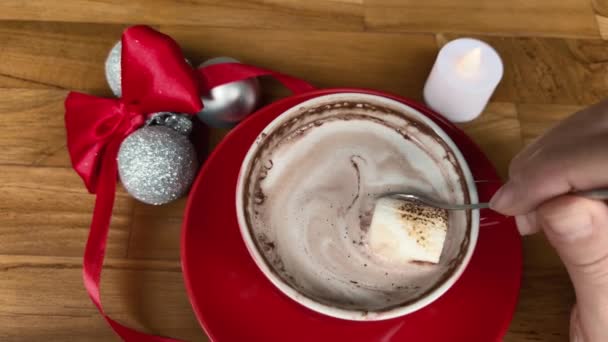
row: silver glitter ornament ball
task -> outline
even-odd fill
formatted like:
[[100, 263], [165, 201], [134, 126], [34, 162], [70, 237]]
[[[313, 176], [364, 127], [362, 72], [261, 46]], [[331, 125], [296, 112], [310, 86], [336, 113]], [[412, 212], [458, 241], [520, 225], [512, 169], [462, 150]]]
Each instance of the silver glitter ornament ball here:
[[186, 194], [196, 174], [198, 164], [195, 149], [186, 136], [167, 126], [145, 126], [128, 136], [121, 144], [118, 155], [118, 168], [120, 179], [126, 189], [132, 196], [141, 201], [149, 204], [158, 205], [170, 202]]
[[121, 54], [122, 46], [121, 41], [118, 41], [113, 47], [110, 51], [106, 60], [105, 65], [105, 73], [106, 79], [108, 84], [115, 96], [120, 97], [121, 95]]
[[[199, 119], [210, 126], [215, 127], [228, 128], [233, 126], [249, 114], [254, 111], [258, 103], [261, 95], [259, 81], [255, 78], [234, 82], [212, 88], [209, 93], [201, 96], [204, 106], [202, 111], [197, 114]], [[218, 57], [208, 60], [200, 65], [201, 67], [221, 63], [240, 63], [236, 60], [228, 57]]]

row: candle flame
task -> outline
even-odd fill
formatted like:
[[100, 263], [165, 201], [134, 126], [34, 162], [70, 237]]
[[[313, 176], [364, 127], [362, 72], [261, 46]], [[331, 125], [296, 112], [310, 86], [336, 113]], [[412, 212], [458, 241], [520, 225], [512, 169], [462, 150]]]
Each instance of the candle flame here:
[[458, 63], [458, 68], [461, 73], [468, 76], [472, 76], [478, 73], [480, 67], [481, 61], [481, 49], [482, 48], [478, 47], [465, 54], [462, 58]]

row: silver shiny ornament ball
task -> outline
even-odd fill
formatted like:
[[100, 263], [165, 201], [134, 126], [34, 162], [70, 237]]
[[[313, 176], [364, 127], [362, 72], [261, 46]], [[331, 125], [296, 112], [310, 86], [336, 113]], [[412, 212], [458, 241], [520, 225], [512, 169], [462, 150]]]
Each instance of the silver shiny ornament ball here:
[[[197, 114], [198, 118], [209, 126], [215, 127], [228, 128], [233, 126], [254, 111], [259, 102], [261, 96], [259, 81], [254, 77], [249, 79], [230, 83], [212, 88], [209, 92], [201, 97], [204, 107], [202, 111]], [[228, 57], [218, 57], [206, 61], [199, 66], [202, 67], [222, 63], [239, 63], [238, 60]]]
[[121, 182], [130, 195], [143, 202], [155, 205], [165, 204], [179, 198], [187, 193], [195, 177], [198, 164], [194, 147], [187, 137], [169, 127], [163, 126], [145, 126], [128, 136], [121, 144], [118, 155], [118, 169]]
[[110, 51], [106, 60], [105, 65], [105, 74], [107, 82], [110, 88], [116, 97], [120, 97], [122, 92], [121, 91], [121, 56], [122, 44], [119, 40], [113, 47]]
[[[113, 93], [117, 97], [122, 97], [121, 84], [121, 64], [122, 44], [119, 40], [113, 47], [110, 51], [106, 59], [105, 64], [105, 72], [106, 80], [109, 86]], [[188, 59], [184, 59], [191, 67], [192, 65]]]

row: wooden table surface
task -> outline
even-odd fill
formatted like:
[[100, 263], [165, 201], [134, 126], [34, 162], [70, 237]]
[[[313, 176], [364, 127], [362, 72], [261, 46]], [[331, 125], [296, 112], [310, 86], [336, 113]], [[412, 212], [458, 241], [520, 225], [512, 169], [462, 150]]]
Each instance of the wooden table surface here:
[[[439, 47], [448, 40], [462, 36], [476, 36], [496, 47], [505, 62], [505, 76], [484, 115], [464, 128], [484, 149], [504, 177], [511, 158], [529, 141], [570, 113], [601, 99], [608, 89], [608, 21], [608, 0], [456, 0], [259, 0], [255, 1], [85, 0], [42, 1], [2, 0], [0, 7], [0, 227], [0, 341], [117, 341], [88, 298], [81, 281], [81, 260], [94, 200], [71, 167], [67, 156], [63, 116], [63, 99], [71, 88], [99, 95], [111, 95], [104, 79], [103, 63], [107, 53], [126, 26], [141, 22], [174, 36], [191, 60], [198, 63], [210, 57], [225, 55], [302, 77], [320, 87], [345, 86], [376, 88], [418, 99]], [[104, 271], [102, 293], [107, 310], [114, 318], [146, 331], [196, 341], [207, 340], [194, 317], [184, 290], [179, 261], [179, 233], [185, 199], [163, 207], [153, 207], [137, 202], [119, 188], [108, 246], [108, 257]], [[520, 301], [505, 341], [567, 341], [568, 317], [574, 298], [565, 269], [542, 236], [524, 238], [524, 275]], [[274, 84], [264, 84], [271, 99], [280, 93]], [[213, 130], [212, 139], [215, 144], [226, 132]]]

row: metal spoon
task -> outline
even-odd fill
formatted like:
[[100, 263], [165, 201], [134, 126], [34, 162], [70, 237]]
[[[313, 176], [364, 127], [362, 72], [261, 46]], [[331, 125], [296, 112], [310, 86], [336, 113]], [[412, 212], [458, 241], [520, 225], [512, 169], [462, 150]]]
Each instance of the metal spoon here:
[[[489, 203], [487, 202], [467, 204], [452, 204], [443, 202], [429, 198], [423, 195], [410, 193], [391, 193], [381, 196], [397, 199], [414, 201], [418, 201], [432, 207], [448, 210], [465, 210], [489, 208]], [[597, 190], [581, 191], [572, 192], [571, 195], [574, 195], [596, 200], [608, 200], [608, 189], [595, 189]]]

